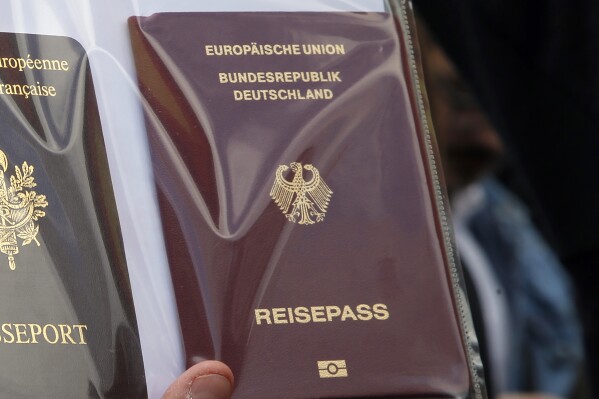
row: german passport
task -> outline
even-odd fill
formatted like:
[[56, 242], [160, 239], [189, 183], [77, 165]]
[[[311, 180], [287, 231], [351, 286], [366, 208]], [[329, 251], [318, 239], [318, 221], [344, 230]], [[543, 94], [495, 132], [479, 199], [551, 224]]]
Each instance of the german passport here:
[[147, 398], [141, 350], [129, 281], [88, 58], [83, 48], [75, 41], [67, 37], [9, 33], [0, 34], [0, 397], [8, 398]]
[[163, 13], [129, 19], [130, 31], [151, 149], [162, 222], [188, 364], [204, 359], [219, 359], [230, 365], [236, 376], [235, 399], [387, 397], [484, 397], [474, 338], [452, 246], [445, 204], [438, 174], [436, 149], [429, 127], [408, 2], [401, 2], [390, 13], [277, 13]]

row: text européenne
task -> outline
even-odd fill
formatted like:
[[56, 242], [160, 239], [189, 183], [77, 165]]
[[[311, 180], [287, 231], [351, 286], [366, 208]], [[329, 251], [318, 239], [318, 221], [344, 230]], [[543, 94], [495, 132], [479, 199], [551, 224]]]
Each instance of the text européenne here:
[[[49, 59], [35, 59], [28, 55], [27, 58], [17, 57], [0, 57], [0, 69], [10, 69], [22, 72], [27, 70], [50, 71], [60, 71], [64, 72], [69, 71], [70, 67], [67, 61], [63, 60]], [[44, 97], [54, 97], [57, 95], [56, 88], [52, 86], [43, 85], [36, 81], [35, 84], [30, 84], [0, 83], [0, 95], [22, 96], [26, 98], [37, 96]]]

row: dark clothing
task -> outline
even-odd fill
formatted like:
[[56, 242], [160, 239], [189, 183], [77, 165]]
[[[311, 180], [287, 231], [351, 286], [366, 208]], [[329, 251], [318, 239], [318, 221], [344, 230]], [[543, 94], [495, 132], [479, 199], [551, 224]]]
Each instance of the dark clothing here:
[[591, 376], [599, 376], [599, 296], [595, 292], [599, 274], [599, 184], [596, 162], [599, 155], [599, 23], [599, 2], [592, 0], [551, 0], [540, 2], [516, 0], [414, 0], [417, 9], [478, 96], [483, 107], [504, 139], [509, 150], [522, 171], [547, 222], [561, 258], [575, 282], [586, 334], [587, 354]]

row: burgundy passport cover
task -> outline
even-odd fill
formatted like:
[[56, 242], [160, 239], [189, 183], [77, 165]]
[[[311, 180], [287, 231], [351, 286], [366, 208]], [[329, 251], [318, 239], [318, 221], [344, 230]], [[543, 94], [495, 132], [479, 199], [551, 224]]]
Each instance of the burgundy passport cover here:
[[395, 17], [384, 13], [165, 13], [130, 19], [131, 36], [145, 112], [164, 231], [188, 364], [204, 359], [220, 359], [230, 365], [236, 377], [235, 398], [256, 399], [357, 397], [464, 396], [479, 382], [469, 368], [469, 345], [462, 338], [464, 322], [459, 308], [465, 304], [454, 299], [452, 267], [435, 191], [439, 190], [427, 153], [434, 149], [422, 127], [411, 65], [413, 55]]

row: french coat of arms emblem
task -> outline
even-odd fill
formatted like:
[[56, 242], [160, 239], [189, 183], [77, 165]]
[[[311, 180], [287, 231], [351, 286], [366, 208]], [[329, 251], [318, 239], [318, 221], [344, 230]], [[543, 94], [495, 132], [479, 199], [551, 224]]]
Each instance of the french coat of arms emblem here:
[[7, 183], [5, 174], [8, 170], [8, 160], [6, 154], [0, 149], [0, 252], [8, 256], [8, 263], [11, 270], [16, 270], [15, 255], [19, 254], [19, 239], [22, 247], [34, 242], [40, 246], [37, 236], [39, 232], [38, 220], [46, 215], [44, 210], [48, 205], [45, 195], [40, 195], [31, 189], [37, 186], [33, 175], [35, 167], [24, 161], [21, 167], [15, 166], [14, 174], [10, 176]]

